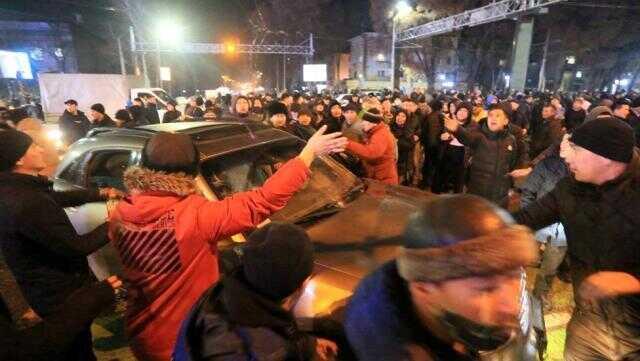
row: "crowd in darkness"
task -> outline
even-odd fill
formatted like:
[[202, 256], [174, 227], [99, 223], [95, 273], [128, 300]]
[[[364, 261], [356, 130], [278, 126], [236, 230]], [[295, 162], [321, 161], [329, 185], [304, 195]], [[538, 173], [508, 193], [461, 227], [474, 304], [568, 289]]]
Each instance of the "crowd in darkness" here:
[[[284, 163], [260, 188], [211, 202], [196, 191], [200, 156], [189, 135], [159, 132], [146, 141], [139, 166], [127, 168], [123, 177], [124, 191], [108, 188], [53, 192], [50, 179], [59, 161], [59, 148], [45, 135], [42, 123], [21, 109], [0, 109], [0, 360], [93, 360], [90, 324], [119, 297], [127, 298], [125, 325], [132, 351], [139, 360], [282, 360], [341, 359], [376, 360], [477, 360], [481, 354], [500, 351], [522, 331], [519, 322], [524, 267], [538, 267], [532, 295], [548, 309], [550, 286], [561, 265], [565, 264], [574, 292], [575, 309], [567, 329], [565, 360], [631, 360], [640, 358], [640, 162], [640, 94], [631, 91], [618, 93], [460, 92], [385, 91], [381, 93], [323, 94], [292, 93], [191, 98], [184, 109], [171, 101], [161, 119], [155, 96], [143, 93], [111, 118], [102, 103], [91, 104], [87, 116], [71, 98], [58, 122], [66, 148], [95, 128], [129, 128], [156, 123], [226, 121], [264, 123], [307, 141], [298, 156]], [[309, 180], [311, 164], [317, 156], [331, 156], [355, 174], [387, 185], [415, 187], [434, 194], [409, 219], [395, 258], [363, 278], [340, 316], [295, 319], [292, 310], [314, 272], [313, 244], [303, 227], [275, 222], [253, 230], [286, 203]], [[118, 201], [105, 223], [87, 234], [78, 235], [63, 209], [106, 199]], [[111, 241], [124, 265], [124, 272], [98, 283], [90, 273], [85, 257]], [[220, 274], [217, 241], [252, 229], [236, 269]], [[530, 360], [521, 353], [512, 360]]]

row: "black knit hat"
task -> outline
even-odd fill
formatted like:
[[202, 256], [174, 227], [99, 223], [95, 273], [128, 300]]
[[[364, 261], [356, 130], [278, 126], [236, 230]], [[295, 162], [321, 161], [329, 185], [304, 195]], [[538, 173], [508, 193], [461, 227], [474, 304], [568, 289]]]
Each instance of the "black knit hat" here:
[[14, 130], [2, 130], [0, 133], [0, 172], [11, 171], [19, 160], [24, 156], [31, 145], [33, 141], [30, 136], [22, 132]]
[[273, 101], [268, 107], [268, 112], [269, 116], [272, 116], [278, 114], [282, 114], [287, 115], [288, 111], [286, 105], [282, 103], [279, 101]]
[[105, 107], [100, 103], [96, 103], [91, 106], [90, 109], [102, 114], [105, 114]]
[[612, 117], [600, 118], [587, 122], [575, 129], [571, 136], [570, 140], [572, 143], [610, 160], [626, 163], [630, 162], [633, 156], [634, 149], [636, 142], [634, 132], [631, 126], [622, 120]]
[[294, 293], [312, 273], [314, 265], [312, 244], [304, 229], [296, 225], [274, 222], [259, 229], [252, 233], [243, 249], [243, 259], [242, 267], [245, 278], [253, 289], [272, 300], [279, 301]]
[[199, 162], [199, 153], [197, 149], [189, 136], [185, 134], [178, 134], [162, 132], [151, 137], [145, 144], [142, 154], [142, 166], [149, 169], [169, 173], [177, 173], [181, 172], [193, 176], [197, 175]]

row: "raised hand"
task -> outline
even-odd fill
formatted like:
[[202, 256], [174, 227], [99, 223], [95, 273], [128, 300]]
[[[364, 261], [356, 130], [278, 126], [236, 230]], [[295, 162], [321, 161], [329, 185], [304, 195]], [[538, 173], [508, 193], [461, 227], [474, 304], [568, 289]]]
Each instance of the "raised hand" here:
[[309, 167], [313, 159], [317, 156], [333, 153], [343, 152], [345, 150], [347, 143], [347, 138], [343, 137], [341, 133], [338, 132], [329, 134], [324, 134], [328, 126], [323, 126], [308, 140], [306, 145], [299, 156]]

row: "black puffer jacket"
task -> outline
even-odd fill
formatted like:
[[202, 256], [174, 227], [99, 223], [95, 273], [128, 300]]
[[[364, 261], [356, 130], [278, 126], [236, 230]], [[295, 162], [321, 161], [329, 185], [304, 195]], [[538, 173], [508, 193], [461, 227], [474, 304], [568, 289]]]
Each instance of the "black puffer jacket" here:
[[458, 128], [454, 135], [460, 142], [471, 149], [473, 156], [471, 163], [468, 187], [468, 193], [479, 195], [503, 207], [508, 203], [508, 192], [512, 184], [512, 180], [508, 173], [524, 165], [527, 159], [526, 150], [508, 129], [495, 133], [491, 132], [485, 122], [478, 130], [470, 131], [462, 127]]
[[[560, 181], [554, 189], [544, 197], [515, 214], [516, 220], [536, 230], [557, 222], [563, 222], [568, 244], [568, 253], [571, 258], [571, 273], [575, 289], [590, 274], [601, 271], [617, 271], [629, 273], [640, 278], [640, 186], [640, 151], [636, 149], [632, 160], [626, 172], [616, 179], [599, 186], [579, 182], [570, 176]], [[628, 324], [632, 318], [640, 323], [640, 296], [636, 295], [622, 300], [616, 300], [620, 314], [612, 316], [615, 320]], [[577, 304], [581, 306], [581, 301], [577, 298]]]

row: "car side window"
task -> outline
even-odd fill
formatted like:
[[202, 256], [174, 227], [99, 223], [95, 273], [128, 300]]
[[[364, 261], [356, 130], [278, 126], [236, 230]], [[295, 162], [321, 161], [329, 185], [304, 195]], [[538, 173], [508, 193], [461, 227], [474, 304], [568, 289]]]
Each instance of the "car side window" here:
[[112, 151], [100, 151], [93, 154], [88, 164], [86, 174], [87, 174], [86, 183], [87, 187], [112, 187], [120, 190], [124, 190], [123, 177], [124, 172], [133, 162], [134, 155], [131, 151], [116, 150]]
[[72, 161], [60, 174], [59, 178], [64, 180], [74, 185], [80, 186], [84, 186], [84, 181], [86, 173], [86, 164], [90, 158], [91, 154], [90, 153], [86, 153], [80, 156], [79, 156]]

